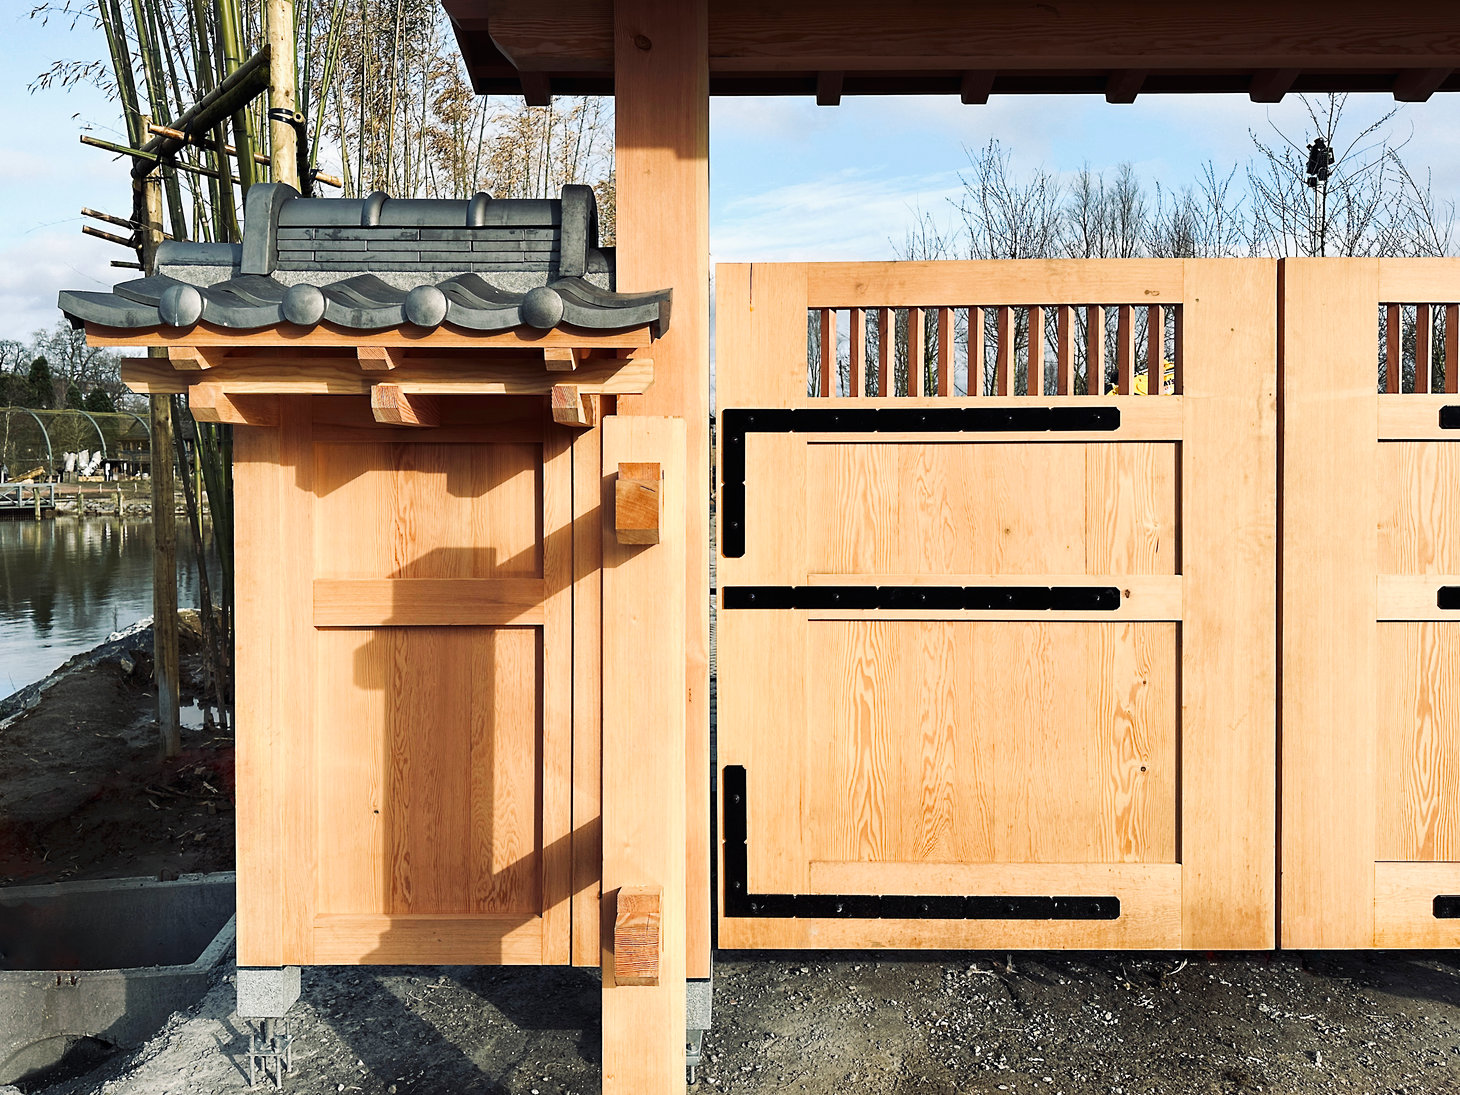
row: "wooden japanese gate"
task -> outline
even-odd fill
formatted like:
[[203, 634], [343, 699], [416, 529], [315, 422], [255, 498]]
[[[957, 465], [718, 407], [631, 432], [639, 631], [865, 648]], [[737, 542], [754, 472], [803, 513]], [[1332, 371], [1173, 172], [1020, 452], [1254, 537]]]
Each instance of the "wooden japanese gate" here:
[[1281, 944], [1290, 947], [1451, 947], [1460, 945], [1460, 448], [1460, 262], [1453, 260], [1287, 260], [1283, 265], [1283, 336], [1282, 867]]
[[718, 270], [720, 945], [733, 948], [874, 947], [1259, 948], [1275, 943], [1276, 262], [1252, 260], [720, 266]]

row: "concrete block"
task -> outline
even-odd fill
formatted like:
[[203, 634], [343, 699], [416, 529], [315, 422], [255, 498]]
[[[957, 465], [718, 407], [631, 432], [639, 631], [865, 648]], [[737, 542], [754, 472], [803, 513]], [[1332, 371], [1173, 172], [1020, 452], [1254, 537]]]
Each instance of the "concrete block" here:
[[278, 967], [238, 967], [237, 972], [237, 1013], [242, 1019], [283, 1018], [301, 994], [301, 968], [297, 966]]

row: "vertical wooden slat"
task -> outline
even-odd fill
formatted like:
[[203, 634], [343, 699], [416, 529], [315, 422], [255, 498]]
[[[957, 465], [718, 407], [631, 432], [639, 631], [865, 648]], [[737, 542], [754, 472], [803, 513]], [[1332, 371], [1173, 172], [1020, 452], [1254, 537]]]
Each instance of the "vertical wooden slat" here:
[[[687, 812], [688, 975], [700, 979], [710, 977], [709, 691], [709, 285], [709, 21], [707, 0], [618, 0], [613, 6], [614, 36], [615, 156], [618, 182], [616, 216], [625, 244], [616, 254], [616, 286], [622, 290], [674, 289], [674, 322], [654, 344], [654, 359], [661, 369], [648, 393], [619, 400], [619, 413], [678, 416], [685, 421], [689, 464], [696, 471], [689, 481], [684, 550], [686, 581], [685, 672]], [[799, 379], [805, 392], [804, 364]]]
[[985, 351], [985, 332], [983, 307], [972, 306], [968, 308], [967, 325], [967, 371], [966, 392], [969, 397], [978, 397], [984, 395]]
[[852, 307], [849, 314], [849, 396], [862, 397], [866, 394], [866, 373], [865, 352], [866, 347], [865, 309]]
[[1135, 341], [1133, 307], [1129, 305], [1120, 305], [1117, 309], [1117, 392], [1122, 395], [1129, 395], [1134, 393], [1134, 375]]
[[542, 571], [547, 587], [542, 638], [542, 847], [541, 870], [543, 963], [565, 965], [571, 962], [571, 904], [573, 893], [573, 721], [574, 665], [573, 606], [574, 536], [572, 431], [554, 427], [550, 407], [545, 405], [542, 480]]
[[1460, 305], [1448, 304], [1445, 308], [1445, 324], [1444, 391], [1449, 394], [1460, 392]]
[[1164, 310], [1160, 305], [1148, 307], [1147, 370], [1147, 392], [1150, 396], [1163, 394], [1164, 384]]
[[924, 387], [926, 346], [924, 319], [924, 309], [917, 307], [910, 307], [907, 311], [908, 337], [907, 384], [907, 394], [911, 397], [922, 396]]
[[1173, 381], [1175, 394], [1183, 394], [1185, 390], [1184, 377], [1184, 306], [1178, 306], [1174, 309], [1173, 322]]
[[1282, 469], [1282, 841], [1281, 946], [1339, 948], [1371, 947], [1374, 939], [1376, 697], [1378, 520], [1374, 347], [1377, 341], [1379, 261], [1371, 259], [1286, 259], [1282, 265], [1283, 332], [1279, 348], [1283, 381]]
[[1039, 305], [1031, 305], [1028, 310], [1028, 341], [1026, 393], [1031, 396], [1043, 394], [1044, 384], [1044, 308]]
[[892, 394], [890, 384], [892, 352], [895, 335], [892, 308], [883, 307], [878, 309], [878, 377], [877, 396], [886, 397]]
[[1276, 300], [1278, 295], [1275, 261], [1222, 259], [1185, 262], [1184, 296], [1191, 304], [1190, 398], [1184, 400], [1180, 493], [1183, 606], [1180, 647], [1182, 934], [1184, 948], [1269, 948], [1275, 944], [1275, 904], [1277, 544]]
[[938, 379], [937, 394], [941, 397], [947, 397], [952, 394], [954, 361], [953, 348], [953, 310], [948, 307], [939, 307], [937, 311], [937, 365]]
[[662, 952], [658, 985], [617, 985], [611, 929], [602, 931], [602, 1089], [605, 1095], [676, 1095], [684, 1086], [686, 880], [684, 722], [684, 508], [687, 485], [684, 422], [671, 418], [614, 415], [603, 419], [603, 466], [615, 470], [622, 462], [653, 462], [661, 465], [662, 540], [651, 547], [618, 543], [612, 504], [603, 505], [602, 825], [603, 829], [603, 897], [599, 921], [604, 930], [615, 923], [617, 892], [624, 887], [657, 887], [661, 893]]
[[1092, 305], [1087, 307], [1087, 359], [1086, 363], [1087, 383], [1087, 395], [1103, 395], [1105, 390], [1104, 367], [1105, 333], [1105, 311], [1103, 305]]
[[1399, 304], [1389, 304], [1386, 308], [1386, 366], [1385, 389], [1387, 393], [1397, 394], [1401, 391], [1402, 373], [1402, 331], [1401, 308]]
[[[595, 967], [600, 959], [599, 911], [602, 856], [600, 800], [601, 698], [601, 518], [598, 512], [603, 491], [600, 436], [594, 430], [574, 430], [572, 444], [574, 534], [573, 620], [573, 758], [572, 847], [573, 871], [572, 926], [572, 964]], [[722, 291], [726, 280], [722, 272]]]
[[819, 394], [823, 397], [828, 397], [833, 393], [834, 377], [836, 369], [836, 310], [823, 307], [820, 311], [820, 373]]
[[1414, 392], [1419, 393], [1428, 393], [1431, 385], [1432, 343], [1431, 327], [1432, 321], [1432, 310], [1429, 304], [1418, 304], [1416, 308], [1415, 359], [1415, 377]]
[[1074, 375], [1075, 315], [1074, 308], [1069, 305], [1059, 305], [1057, 311], [1057, 361], [1056, 394], [1063, 395], [1074, 395]]
[[997, 342], [996, 351], [996, 394], [1002, 396], [1012, 395], [1014, 391], [1014, 363], [1015, 365], [1012, 307], [999, 305], [996, 315]]

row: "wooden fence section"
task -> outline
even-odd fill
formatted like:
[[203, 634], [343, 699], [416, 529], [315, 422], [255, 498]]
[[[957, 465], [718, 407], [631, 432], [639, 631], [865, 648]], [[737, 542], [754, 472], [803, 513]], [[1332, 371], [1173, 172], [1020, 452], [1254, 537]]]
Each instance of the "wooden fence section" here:
[[[722, 265], [718, 271], [721, 945], [728, 947], [888, 947], [1247, 948], [1273, 945], [1275, 873], [1276, 264], [1270, 261], [1180, 261]], [[1163, 380], [1138, 386], [1156, 361]]]
[[1460, 945], [1460, 575], [1460, 406], [1457, 398], [1460, 272], [1457, 260], [1287, 260], [1283, 274], [1283, 436], [1282, 945], [1290, 947], [1423, 947]]

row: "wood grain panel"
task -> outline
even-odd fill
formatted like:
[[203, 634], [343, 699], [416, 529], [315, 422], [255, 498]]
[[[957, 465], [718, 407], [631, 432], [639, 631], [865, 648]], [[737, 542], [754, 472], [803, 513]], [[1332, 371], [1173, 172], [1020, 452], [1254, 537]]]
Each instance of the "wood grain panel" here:
[[1378, 709], [1375, 729], [1377, 768], [1375, 855], [1378, 860], [1439, 861], [1460, 859], [1460, 621], [1383, 624], [1378, 629]]
[[572, 905], [572, 964], [595, 967], [600, 959], [599, 915], [602, 865], [601, 798], [601, 700], [602, 675], [601, 623], [602, 507], [606, 483], [601, 474], [601, 440], [596, 431], [576, 433], [572, 439], [574, 536], [573, 591], [573, 698]]
[[863, 306], [907, 307], [967, 304], [975, 300], [982, 306], [1022, 306], [1032, 302], [1081, 304], [1091, 302], [1139, 301], [1146, 304], [1182, 299], [1185, 269], [1181, 260], [1087, 260], [1052, 259], [1046, 260], [922, 261], [783, 264], [768, 264], [760, 268], [802, 271], [806, 286], [803, 308]]
[[1460, 574], [1430, 574], [1379, 574], [1376, 581], [1377, 599], [1377, 618], [1381, 621], [1460, 620], [1460, 609], [1440, 609], [1438, 595], [1441, 588], [1447, 586], [1460, 586]]
[[1378, 862], [1373, 865], [1374, 923], [1372, 946], [1382, 948], [1460, 948], [1460, 919], [1438, 919], [1433, 916], [1433, 900], [1435, 896], [1460, 894], [1460, 862], [1419, 863], [1397, 862]]
[[[1375, 712], [1377, 521], [1378, 508], [1373, 349], [1377, 344], [1378, 262], [1371, 260], [1288, 260], [1283, 263], [1283, 464], [1282, 737], [1282, 944], [1286, 947], [1368, 947], [1374, 939]], [[1188, 316], [1188, 388], [1196, 384], [1196, 318]]]
[[435, 964], [538, 965], [543, 961], [542, 920], [509, 914], [489, 916], [418, 915], [400, 916], [333, 914], [316, 917], [311, 938], [317, 959], [322, 964]]
[[[800, 799], [805, 860], [1012, 862], [1173, 862], [1175, 855], [1175, 631], [1172, 625], [879, 622], [814, 622], [807, 628], [807, 703], [806, 756]], [[771, 879], [758, 876], [767, 860], [760, 849], [794, 822], [784, 796], [762, 803], [751, 767], [752, 823], [762, 842], [751, 841], [752, 890], [776, 892]]]
[[1460, 441], [1460, 433], [1452, 429], [1442, 429], [1439, 424], [1439, 412], [1441, 408], [1456, 405], [1457, 401], [1453, 394], [1439, 394], [1417, 395], [1412, 393], [1399, 396], [1383, 394], [1376, 397], [1378, 409], [1378, 435], [1381, 441], [1406, 440]]
[[459, 579], [399, 578], [391, 579], [317, 579], [313, 584], [315, 627], [354, 627], [460, 625], [541, 625], [545, 618], [545, 583], [540, 579]]
[[[1236, 948], [1273, 946], [1275, 935], [1276, 635], [1277, 558], [1276, 263], [1266, 260], [1191, 260], [1186, 263], [1184, 407], [1187, 419], [1181, 458], [1182, 553], [1186, 613], [1181, 636], [1183, 941], [1187, 947]], [[1315, 380], [1315, 395], [1327, 382]]]
[[1460, 487], [1460, 444], [1437, 441], [1390, 442], [1377, 446], [1378, 509], [1379, 518], [1378, 571], [1387, 574], [1439, 574], [1460, 572]]

